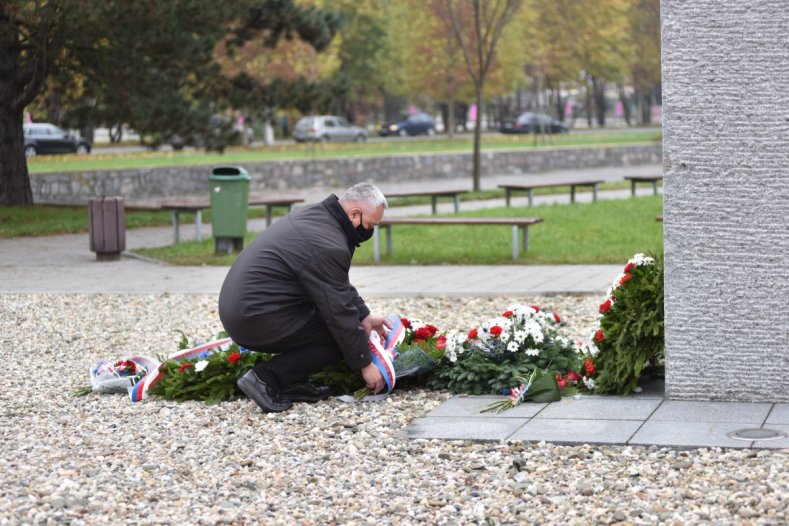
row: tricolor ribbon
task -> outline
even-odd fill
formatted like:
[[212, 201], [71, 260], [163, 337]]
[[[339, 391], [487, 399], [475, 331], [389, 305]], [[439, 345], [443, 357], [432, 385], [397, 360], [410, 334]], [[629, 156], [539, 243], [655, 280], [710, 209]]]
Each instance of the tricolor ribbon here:
[[387, 385], [387, 393], [391, 392], [394, 387], [396, 379], [396, 375], [393, 364], [395, 356], [395, 348], [385, 349], [381, 342], [380, 337], [377, 332], [372, 332], [368, 342], [372, 357], [372, 361], [380, 371]]
[[388, 350], [392, 350], [405, 339], [406, 328], [403, 324], [400, 317], [395, 316], [391, 316], [387, 318], [392, 324], [392, 327], [387, 334], [386, 339], [383, 347]]
[[[148, 358], [152, 365], [148, 368], [148, 373], [136, 384], [129, 388], [129, 394], [132, 402], [138, 402], [144, 400], [148, 395], [148, 390], [164, 376], [161, 370], [164, 363], [158, 364], [154, 361]], [[228, 350], [233, 341], [229, 338], [226, 338], [205, 343], [195, 347], [178, 351], [169, 356], [166, 361], [181, 361], [189, 359], [199, 355], [204, 352], [218, 348], [222, 351]], [[130, 359], [136, 362], [136, 357]]]

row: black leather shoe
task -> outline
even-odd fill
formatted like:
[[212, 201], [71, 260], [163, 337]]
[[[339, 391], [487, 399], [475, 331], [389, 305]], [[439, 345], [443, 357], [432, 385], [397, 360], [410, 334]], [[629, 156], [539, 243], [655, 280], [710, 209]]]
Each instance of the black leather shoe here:
[[279, 395], [270, 386], [264, 382], [251, 369], [237, 381], [237, 386], [246, 396], [255, 401], [258, 406], [265, 412], [281, 412], [291, 408], [293, 404], [292, 401], [281, 399]]
[[316, 386], [311, 383], [306, 382], [288, 385], [282, 388], [279, 393], [280, 399], [295, 402], [316, 402], [328, 399], [334, 394], [333, 389], [326, 386]]

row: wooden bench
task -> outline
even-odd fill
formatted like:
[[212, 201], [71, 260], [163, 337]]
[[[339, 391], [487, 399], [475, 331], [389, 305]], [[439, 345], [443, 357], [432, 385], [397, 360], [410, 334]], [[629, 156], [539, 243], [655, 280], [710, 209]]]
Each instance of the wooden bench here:
[[528, 248], [528, 227], [543, 221], [541, 217], [518, 217], [514, 218], [496, 217], [441, 217], [437, 218], [425, 217], [394, 217], [392, 218], [385, 218], [375, 227], [373, 239], [374, 243], [374, 258], [375, 262], [380, 262], [380, 229], [386, 229], [386, 244], [387, 256], [392, 254], [392, 226], [397, 225], [459, 225], [463, 226], [474, 225], [510, 225], [512, 229], [512, 260], [517, 260], [519, 253], [519, 231], [522, 232], [523, 251], [526, 252]]
[[[210, 208], [210, 199], [173, 199], [161, 201], [158, 206], [159, 209], [172, 212], [173, 216], [174, 242], [175, 244], [179, 243], [179, 228], [180, 224], [179, 217], [181, 213], [195, 213], [195, 239], [199, 242], [202, 238], [202, 210]], [[303, 202], [304, 198], [283, 196], [270, 198], [257, 196], [249, 196], [248, 201], [248, 206], [266, 206], [266, 226], [270, 226], [273, 218], [272, 209], [275, 207], [287, 207], [290, 212], [294, 204]]]
[[653, 188], [653, 195], [658, 195], [658, 182], [663, 180], [663, 175], [635, 175], [631, 176], [626, 176], [624, 180], [629, 180], [631, 183], [631, 196], [635, 196], [637, 183], [644, 182], [652, 184]]
[[413, 197], [418, 196], [431, 196], [432, 213], [435, 215], [437, 212], [437, 199], [440, 197], [452, 197], [454, 201], [454, 209], [455, 213], [459, 213], [460, 194], [467, 193], [468, 191], [464, 189], [451, 189], [447, 190], [427, 191], [406, 191], [384, 192], [387, 198]]
[[603, 180], [577, 179], [571, 180], [549, 179], [543, 178], [536, 178], [533, 180], [527, 181], [520, 184], [515, 184], [497, 185], [505, 190], [505, 199], [507, 208], [511, 206], [511, 197], [514, 191], [524, 191], [528, 192], [528, 206], [533, 206], [533, 189], [551, 187], [570, 186], [571, 190], [570, 199], [572, 204], [575, 202], [576, 188], [588, 186], [592, 187], [593, 197], [593, 201], [597, 202], [597, 195], [598, 185], [606, 181]]

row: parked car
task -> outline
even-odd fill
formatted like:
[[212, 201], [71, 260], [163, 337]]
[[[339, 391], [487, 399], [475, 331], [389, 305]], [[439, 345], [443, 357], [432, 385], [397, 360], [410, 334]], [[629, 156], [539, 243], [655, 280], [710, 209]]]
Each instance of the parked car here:
[[544, 113], [526, 112], [517, 117], [516, 121], [504, 121], [501, 126], [499, 132], [507, 134], [530, 133], [539, 133], [543, 131], [546, 133], [569, 133], [569, 128], [565, 123], [555, 119]]
[[33, 123], [23, 125], [24, 137], [24, 147], [25, 155], [29, 157], [35, 156], [41, 154], [53, 154], [74, 153], [85, 154], [90, 152], [91, 148], [91, 144], [85, 140], [75, 137], [58, 127], [54, 125], [46, 123]]
[[364, 141], [367, 137], [367, 131], [351, 124], [344, 118], [336, 116], [309, 116], [299, 120], [293, 130], [292, 135], [296, 142], [315, 141], [325, 142], [332, 141]]
[[379, 136], [389, 136], [393, 135], [404, 136], [410, 136], [423, 134], [430, 135], [435, 135], [435, 124], [433, 118], [429, 115], [425, 113], [416, 113], [409, 116], [398, 122], [385, 124], [379, 131]]

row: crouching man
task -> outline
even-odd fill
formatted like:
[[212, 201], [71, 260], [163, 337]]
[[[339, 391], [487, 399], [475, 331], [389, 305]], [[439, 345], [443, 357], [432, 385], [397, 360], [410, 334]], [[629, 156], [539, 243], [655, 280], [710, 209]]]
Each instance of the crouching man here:
[[252, 351], [274, 354], [270, 361], [259, 363], [238, 380], [238, 387], [265, 412], [286, 411], [295, 402], [315, 402], [333, 395], [328, 387], [314, 385], [308, 382], [309, 375], [344, 359], [350, 367], [359, 370], [367, 386], [377, 393], [385, 386], [383, 377], [372, 362], [368, 344], [369, 333], [374, 330], [383, 335], [386, 319], [372, 314], [348, 279], [354, 249], [372, 236], [374, 227], [382, 220], [387, 201], [377, 186], [367, 183], [358, 183], [339, 196], [331, 195], [322, 202], [299, 209], [278, 220], [263, 232], [241, 253], [228, 272], [219, 295], [219, 315], [226, 332], [237, 343]]

